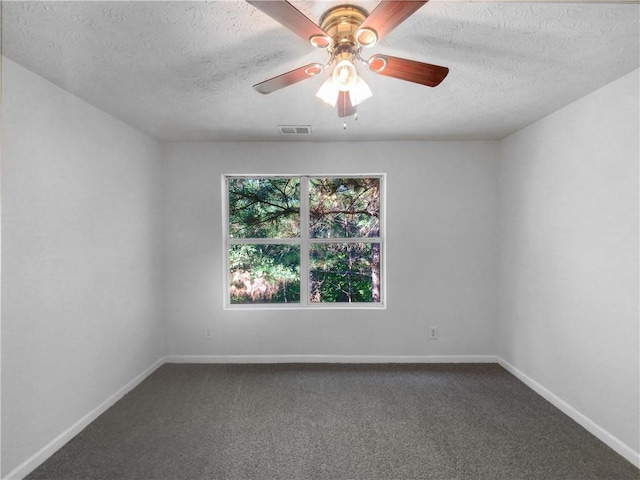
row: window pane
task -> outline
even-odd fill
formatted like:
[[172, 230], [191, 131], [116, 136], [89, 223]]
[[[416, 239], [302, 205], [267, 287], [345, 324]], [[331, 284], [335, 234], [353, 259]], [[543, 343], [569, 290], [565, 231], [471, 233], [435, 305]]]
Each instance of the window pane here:
[[311, 178], [309, 188], [309, 204], [310, 230], [309, 234], [311, 238], [341, 238], [364, 237], [379, 237], [380, 200], [379, 202], [380, 178]]
[[229, 245], [229, 282], [230, 303], [235, 304], [260, 303], [300, 303], [300, 245], [248, 245]]
[[300, 236], [300, 183], [299, 178], [229, 178], [229, 235], [233, 238], [291, 238]]
[[380, 302], [380, 243], [348, 243], [324, 244], [314, 244], [310, 246], [310, 302], [314, 303], [325, 302]]

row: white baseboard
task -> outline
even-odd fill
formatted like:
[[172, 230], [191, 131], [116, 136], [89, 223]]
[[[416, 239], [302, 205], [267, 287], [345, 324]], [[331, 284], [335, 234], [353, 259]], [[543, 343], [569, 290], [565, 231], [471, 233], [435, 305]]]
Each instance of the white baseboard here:
[[631, 463], [638, 468], [640, 468], [640, 454], [605, 429], [601, 427], [543, 386], [508, 362], [497, 356], [500, 365], [564, 413]]
[[99, 405], [79, 420], [16, 468], [7, 474], [5, 480], [13, 480], [22, 479], [34, 470], [41, 464], [103, 413], [112, 406], [126, 394], [141, 383], [141, 382], [158, 368], [165, 363], [164, 358], [160, 358], [142, 372]]
[[498, 357], [490, 355], [465, 356], [461, 355], [431, 355], [425, 356], [413, 355], [307, 355], [300, 355], [170, 355], [164, 358], [165, 363], [182, 363], [217, 364], [242, 364], [291, 363], [338, 363], [342, 364], [355, 363], [374, 363], [378, 364], [385, 363], [498, 363]]

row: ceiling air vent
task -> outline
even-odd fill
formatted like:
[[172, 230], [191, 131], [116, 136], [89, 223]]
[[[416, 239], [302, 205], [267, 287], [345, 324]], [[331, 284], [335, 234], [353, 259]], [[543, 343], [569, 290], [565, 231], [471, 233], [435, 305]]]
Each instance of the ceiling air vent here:
[[311, 134], [311, 129], [310, 125], [279, 125], [278, 127], [280, 134], [287, 135], [307, 135]]

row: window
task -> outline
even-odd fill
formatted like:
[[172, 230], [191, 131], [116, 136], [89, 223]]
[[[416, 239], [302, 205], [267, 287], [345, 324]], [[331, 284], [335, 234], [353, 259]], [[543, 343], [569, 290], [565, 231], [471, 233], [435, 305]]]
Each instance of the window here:
[[276, 306], [282, 308], [361, 307], [384, 308], [384, 235], [383, 206], [384, 175], [336, 176], [241, 176], [229, 175], [223, 177], [225, 281], [225, 304], [227, 308]]

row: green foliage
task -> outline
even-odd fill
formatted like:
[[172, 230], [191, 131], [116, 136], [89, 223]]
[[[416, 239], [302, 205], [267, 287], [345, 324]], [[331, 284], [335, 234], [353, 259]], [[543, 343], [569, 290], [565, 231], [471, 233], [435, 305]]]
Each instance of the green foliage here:
[[310, 238], [330, 238], [377, 237], [379, 230], [379, 178], [312, 178], [309, 186]]
[[231, 303], [298, 303], [300, 299], [300, 248], [296, 245], [246, 245], [231, 245], [229, 251], [230, 284]]
[[379, 244], [356, 243], [318, 244], [312, 246], [310, 250], [310, 294], [312, 302], [370, 302], [374, 301], [373, 291], [375, 287], [373, 279], [372, 270], [379, 269], [372, 251], [379, 248]]
[[300, 236], [300, 183], [298, 178], [229, 178], [229, 235], [234, 238], [292, 238]]

